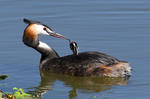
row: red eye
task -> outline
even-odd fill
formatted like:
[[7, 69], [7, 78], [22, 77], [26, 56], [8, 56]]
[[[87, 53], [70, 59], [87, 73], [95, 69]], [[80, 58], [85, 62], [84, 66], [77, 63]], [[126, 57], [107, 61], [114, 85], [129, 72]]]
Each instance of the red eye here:
[[46, 27], [45, 27], [42, 29], [46, 31]]

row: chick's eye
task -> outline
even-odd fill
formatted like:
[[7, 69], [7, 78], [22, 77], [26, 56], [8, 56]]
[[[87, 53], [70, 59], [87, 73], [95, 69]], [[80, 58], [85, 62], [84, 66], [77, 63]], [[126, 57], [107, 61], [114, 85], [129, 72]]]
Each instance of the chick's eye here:
[[46, 27], [45, 27], [42, 29], [46, 31]]

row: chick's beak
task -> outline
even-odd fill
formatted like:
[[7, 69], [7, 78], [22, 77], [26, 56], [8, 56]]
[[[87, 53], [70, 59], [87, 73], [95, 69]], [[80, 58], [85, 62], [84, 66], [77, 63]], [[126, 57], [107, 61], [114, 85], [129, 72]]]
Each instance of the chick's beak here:
[[47, 28], [46, 30], [49, 35], [54, 37], [63, 39], [67, 40], [71, 40], [67, 38], [62, 35], [51, 30]]

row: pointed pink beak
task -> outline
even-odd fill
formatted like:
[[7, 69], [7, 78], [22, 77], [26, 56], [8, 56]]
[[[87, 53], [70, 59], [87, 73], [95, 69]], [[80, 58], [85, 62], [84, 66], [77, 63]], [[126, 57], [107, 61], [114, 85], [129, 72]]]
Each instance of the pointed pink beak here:
[[55, 32], [48, 29], [46, 30], [49, 35], [54, 37], [63, 39], [71, 41], [69, 40], [71, 39], [69, 39], [64, 36], [60, 34]]

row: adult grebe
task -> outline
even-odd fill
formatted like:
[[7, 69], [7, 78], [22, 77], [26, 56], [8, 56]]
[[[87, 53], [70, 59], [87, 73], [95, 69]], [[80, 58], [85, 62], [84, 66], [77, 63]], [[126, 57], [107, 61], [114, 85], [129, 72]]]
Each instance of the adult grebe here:
[[[79, 76], [102, 76], [117, 77], [121, 77], [130, 76], [131, 74], [131, 68], [128, 62], [122, 61], [119, 60], [113, 57], [103, 53], [97, 52], [91, 52], [93, 51], [78, 53], [75, 49], [74, 51], [74, 46], [78, 46], [74, 43], [71, 44], [70, 48], [75, 52], [75, 54], [62, 57], [59, 57], [59, 56], [54, 49], [53, 49], [45, 43], [42, 42], [38, 40], [38, 35], [48, 35], [60, 38], [62, 38], [66, 39], [65, 37], [59, 34], [55, 33], [52, 29], [45, 25], [40, 23], [40, 22], [28, 20], [29, 19], [24, 19], [24, 22], [29, 24], [28, 25], [24, 31], [23, 40], [24, 44], [35, 49], [36, 50], [41, 53], [40, 68], [41, 69], [50, 72], [60, 73], [65, 74]], [[73, 47], [71, 47], [72, 46], [73, 44]]]

